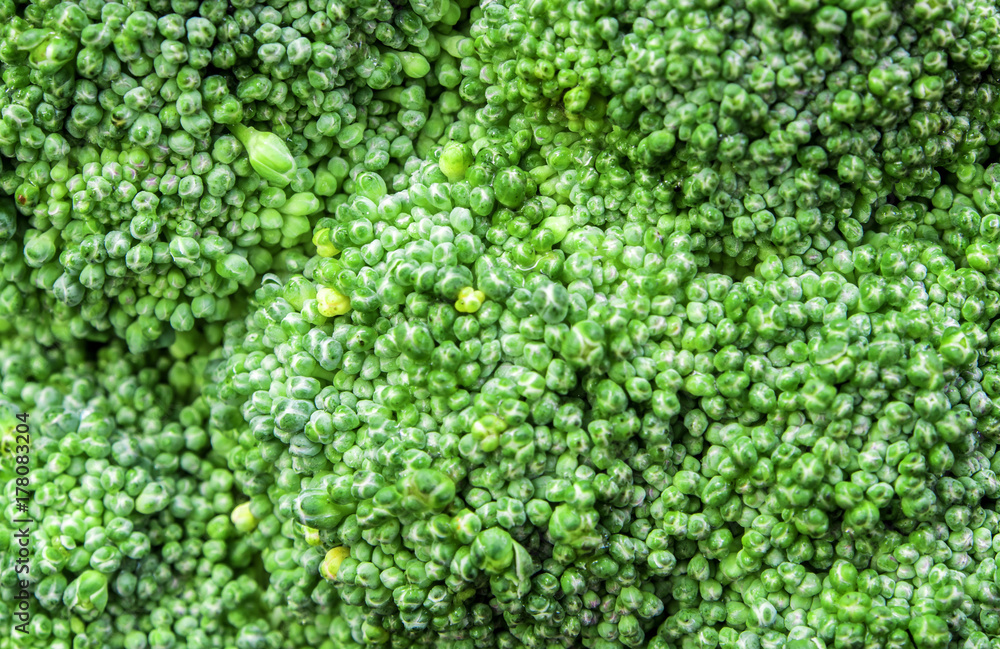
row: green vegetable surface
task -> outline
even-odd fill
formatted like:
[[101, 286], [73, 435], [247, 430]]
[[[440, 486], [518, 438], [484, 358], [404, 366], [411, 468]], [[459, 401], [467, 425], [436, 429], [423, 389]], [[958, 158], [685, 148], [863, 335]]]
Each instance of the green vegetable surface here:
[[[1000, 622], [1000, 6], [988, 0], [409, 0], [0, 1], [0, 633], [2, 649], [999, 649]], [[30, 634], [16, 630], [18, 516], [16, 414], [31, 425]]]

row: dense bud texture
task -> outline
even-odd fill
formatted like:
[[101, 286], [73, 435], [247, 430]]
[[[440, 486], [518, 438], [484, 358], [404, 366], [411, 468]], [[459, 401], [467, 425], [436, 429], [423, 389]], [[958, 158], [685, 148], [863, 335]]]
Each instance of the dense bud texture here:
[[[1000, 400], [1000, 8], [985, 0], [792, 0], [410, 0], [0, 2], [0, 382], [0, 471], [5, 522], [16, 517], [11, 438], [20, 411], [34, 420], [31, 584], [39, 606], [31, 637], [0, 633], [0, 648], [131, 649], [996, 649], [1000, 640]], [[14, 601], [13, 552], [0, 554], [0, 601]], [[16, 549], [11, 523], [1, 522], [0, 549]]]

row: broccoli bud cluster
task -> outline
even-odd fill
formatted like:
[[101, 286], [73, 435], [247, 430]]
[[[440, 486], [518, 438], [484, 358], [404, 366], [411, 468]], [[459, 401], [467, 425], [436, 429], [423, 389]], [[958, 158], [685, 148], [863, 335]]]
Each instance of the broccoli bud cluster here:
[[[792, 0], [485, 0], [51, 1], [0, 0], [0, 477], [0, 507], [12, 521], [10, 434], [14, 412], [36, 417], [31, 582], [38, 605], [30, 639], [0, 634], [0, 646], [130, 649], [420, 649], [994, 649], [999, 639], [1000, 323], [999, 7], [984, 0]], [[10, 601], [16, 583], [11, 554], [0, 554], [0, 600]], [[10, 523], [1, 522], [0, 548], [14, 547]]]

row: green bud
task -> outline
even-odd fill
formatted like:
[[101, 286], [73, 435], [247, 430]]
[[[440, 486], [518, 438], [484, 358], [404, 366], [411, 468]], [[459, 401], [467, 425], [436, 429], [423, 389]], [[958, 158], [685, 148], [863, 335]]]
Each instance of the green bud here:
[[146, 485], [142, 492], [136, 499], [136, 511], [142, 514], [152, 514], [161, 511], [166, 508], [170, 500], [170, 493], [163, 484], [157, 482]]
[[108, 578], [103, 574], [94, 570], [85, 570], [79, 577], [69, 584], [63, 594], [63, 602], [74, 613], [87, 621], [93, 620], [103, 613], [108, 601]]
[[248, 152], [250, 162], [253, 169], [269, 182], [280, 187], [288, 185], [294, 177], [296, 170], [296, 165], [286, 143], [276, 134], [265, 132], [240, 124], [233, 124], [229, 128], [242, 143]]
[[295, 502], [294, 508], [298, 519], [305, 526], [322, 530], [327, 529], [333, 529], [348, 515], [354, 512], [354, 505], [339, 505], [332, 502], [326, 492], [321, 489], [308, 489], [299, 494]]
[[492, 575], [500, 574], [514, 563], [514, 542], [509, 533], [499, 528], [494, 527], [483, 531], [476, 538], [471, 547], [472, 556], [479, 568]]
[[311, 192], [301, 192], [293, 195], [281, 206], [277, 208], [280, 213], [289, 216], [308, 216], [314, 214], [322, 209], [323, 205], [319, 199]]
[[454, 482], [442, 472], [430, 469], [420, 469], [401, 478], [399, 482], [399, 489], [403, 496], [402, 504], [408, 510], [417, 514], [443, 510], [454, 500], [456, 491]]
[[0, 243], [4, 242], [13, 237], [16, 231], [17, 223], [17, 217], [15, 208], [12, 201], [2, 201], [0, 204]]

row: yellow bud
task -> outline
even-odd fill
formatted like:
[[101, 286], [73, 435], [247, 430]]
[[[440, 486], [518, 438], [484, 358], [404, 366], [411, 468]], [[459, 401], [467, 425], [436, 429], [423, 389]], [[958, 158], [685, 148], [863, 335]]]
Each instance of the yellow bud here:
[[350, 553], [348, 547], [340, 546], [331, 549], [327, 552], [320, 568], [321, 575], [328, 580], [335, 580], [340, 567], [344, 559], [348, 557]]
[[323, 257], [332, 257], [340, 253], [340, 250], [331, 244], [329, 245], [317, 246], [317, 254]]
[[476, 290], [470, 286], [462, 288], [459, 292], [458, 297], [455, 303], [455, 309], [462, 313], [475, 313], [486, 299], [485, 295], [482, 291]]
[[247, 501], [235, 507], [231, 514], [231, 521], [239, 532], [247, 533], [253, 531], [258, 525], [258, 521], [250, 510], [250, 502]]
[[339, 254], [340, 250], [333, 245], [331, 238], [331, 228], [324, 228], [315, 232], [312, 241], [317, 249], [317, 254], [323, 257], [332, 257]]
[[308, 545], [313, 546], [319, 545], [322, 542], [319, 534], [319, 530], [305, 526], [300, 526], [300, 531]]
[[348, 298], [334, 289], [324, 287], [319, 289], [317, 295], [318, 309], [321, 315], [328, 317], [332, 317], [347, 314], [351, 309], [350, 302]]

